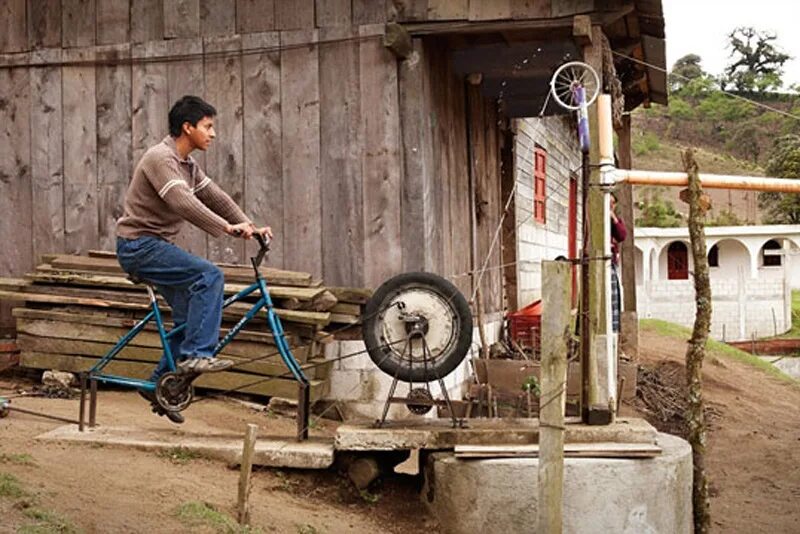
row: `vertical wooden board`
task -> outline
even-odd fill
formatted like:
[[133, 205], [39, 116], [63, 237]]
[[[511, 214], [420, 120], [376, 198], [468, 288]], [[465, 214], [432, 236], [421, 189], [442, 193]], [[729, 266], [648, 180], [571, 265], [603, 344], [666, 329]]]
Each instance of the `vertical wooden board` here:
[[[368, 39], [360, 42], [361, 105], [364, 123], [364, 149], [362, 161], [365, 232], [365, 259], [364, 274], [366, 287], [375, 287], [402, 270], [402, 230], [400, 225], [401, 201], [401, 143], [399, 117], [399, 99], [397, 65], [395, 57], [376, 39]], [[361, 35], [365, 36], [374, 29], [367, 26], [360, 28]]]
[[163, 0], [164, 37], [168, 39], [196, 37], [200, 35], [200, 0]]
[[164, 14], [163, 0], [131, 0], [130, 7], [130, 38], [133, 43], [141, 43], [151, 41], [161, 41], [164, 37]]
[[96, 4], [96, 39], [98, 45], [124, 43], [129, 41], [130, 33], [130, 10], [129, 1], [109, 0], [95, 0]]
[[472, 190], [468, 196], [470, 200], [470, 219], [474, 225], [469, 241], [473, 255], [471, 269], [476, 271], [476, 280], [480, 276], [484, 310], [487, 311], [486, 302], [487, 272], [482, 271], [489, 246], [489, 234], [487, 186], [485, 129], [483, 110], [483, 97], [478, 86], [467, 84], [467, 91], [468, 137], [469, 171]]
[[167, 41], [152, 41], [147, 43], [132, 45], [132, 85], [131, 93], [132, 111], [131, 124], [132, 134], [132, 167], [126, 178], [130, 180], [134, 168], [146, 150], [158, 143], [168, 134], [168, 113], [169, 109], [168, 90], [167, 63], [153, 60], [159, 57], [167, 57]]
[[[467, 127], [466, 121], [467, 107], [463, 78], [455, 74], [448, 61], [447, 71], [448, 75], [448, 87], [450, 107], [449, 154], [450, 164], [449, 185], [451, 230], [453, 237], [453, 245], [451, 249], [453, 273], [461, 274], [472, 270], [472, 261], [470, 255], [471, 238], [469, 221], [470, 211], [469, 165]], [[470, 277], [459, 277], [454, 281], [461, 291], [468, 295], [472, 287]]]
[[217, 36], [232, 35], [236, 33], [236, 0], [200, 0], [200, 29], [202, 37], [212, 37]]
[[315, 26], [315, 0], [274, 0], [275, 16], [275, 29], [282, 30], [313, 29]]
[[[359, 43], [354, 41], [344, 42], [320, 47], [320, 167], [322, 198], [322, 256], [323, 278], [328, 284], [360, 287], [364, 285], [364, 231], [361, 157], [364, 139], [360, 91]], [[345, 39], [358, 35], [350, 26], [320, 30], [320, 41]]]
[[265, 32], [275, 29], [275, 9], [274, 0], [236, 0], [236, 25], [237, 33]]
[[[201, 57], [203, 46], [202, 40], [198, 38], [174, 40], [167, 43], [167, 51], [170, 56], [191, 56], [191, 58], [179, 61], [170, 61], [167, 65], [167, 100], [169, 109], [179, 99], [186, 95], [205, 96], [203, 69], [203, 61]], [[197, 255], [203, 257], [207, 255], [206, 233], [202, 230], [187, 222], [176, 240], [176, 244]], [[206, 161], [205, 154], [196, 152], [192, 155], [205, 170]], [[166, 114], [163, 119], [165, 125], [169, 123]]]
[[49, 47], [61, 47], [61, 0], [28, 0], [27, 8], [28, 38], [29, 45], [33, 49]]
[[244, 210], [258, 225], [265, 224], [271, 226], [274, 234], [269, 259], [270, 266], [280, 268], [284, 265], [284, 241], [285, 237], [282, 170], [281, 128], [281, 104], [279, 32], [245, 34], [242, 38], [242, 49], [271, 49], [275, 52], [251, 53], [243, 56], [242, 64], [244, 120]]
[[[500, 220], [504, 206], [500, 198], [500, 186], [501, 182], [498, 122], [499, 118], [496, 105], [489, 99], [484, 99], [484, 107], [486, 134], [486, 197], [488, 202], [486, 211], [487, 221], [490, 232], [490, 250], [488, 268], [492, 270], [486, 272], [487, 286], [484, 293], [487, 297], [484, 309], [488, 312], [498, 311], [502, 309], [501, 265], [501, 248], [500, 235], [495, 239], [495, 234], [499, 230]], [[495, 241], [492, 248], [491, 241]]]
[[[34, 260], [44, 253], [59, 253], [64, 251], [64, 204], [62, 108], [62, 76], [60, 67], [40, 67], [30, 69], [31, 80], [30, 91], [32, 100], [31, 105], [31, 159], [32, 203], [36, 208], [36, 215], [33, 220], [33, 256]], [[39, 50], [32, 53], [32, 63], [59, 63], [61, 59], [61, 48]]]
[[515, 19], [527, 19], [546, 18], [550, 17], [551, 11], [551, 0], [511, 0], [511, 17]]
[[30, 123], [31, 115], [31, 107], [30, 68], [5, 68], [0, 70], [0, 211], [3, 215], [0, 219], [0, 231], [4, 239], [4, 253], [0, 255], [0, 276], [19, 276], [32, 266], [32, 220], [31, 155]]
[[[345, 26], [350, 25], [352, 20], [351, 11], [351, 0], [316, 0], [315, 18], [317, 27], [322, 28], [332, 26]], [[323, 41], [327, 39], [321, 37]]]
[[[228, 194], [238, 206], [243, 206], [244, 196], [242, 75], [241, 36], [206, 38], [204, 42], [206, 60], [204, 68], [205, 76], [206, 98], [218, 110], [214, 122], [217, 136], [206, 156], [206, 174]], [[226, 235], [219, 238], [208, 237], [209, 256], [210, 260], [232, 263], [240, 263], [244, 261], [244, 241]]]
[[[426, 204], [425, 200], [426, 186], [433, 178], [432, 168], [433, 160], [430, 131], [430, 114], [426, 97], [427, 65], [422, 61], [405, 61], [400, 64], [399, 73], [400, 117], [403, 139], [403, 164], [401, 215], [403, 250], [403, 271], [426, 271], [426, 256], [431, 247], [419, 245], [426, 243]], [[421, 40], [416, 40], [414, 46], [418, 55], [424, 53]]]
[[[321, 250], [321, 196], [319, 171], [320, 157], [318, 47], [314, 45], [318, 39], [318, 31], [281, 32], [282, 157], [284, 205], [288, 208], [284, 213], [285, 242], [284, 263], [286, 268], [308, 272], [320, 277], [322, 271]], [[310, 46], [296, 47], [307, 42]]]
[[[82, 253], [98, 247], [97, 148], [95, 66], [65, 66], [62, 72], [63, 97], [64, 173], [65, 217], [65, 252], [70, 253]], [[94, 60], [94, 47], [63, 50], [63, 58], [65, 62]]]
[[379, 24], [387, 22], [387, 15], [386, 2], [383, 0], [352, 0], [352, 12], [353, 24], [358, 25]]
[[96, 72], [97, 140], [98, 212], [98, 229], [99, 245], [101, 250], [116, 250], [116, 221], [122, 214], [124, 196], [132, 169], [131, 107], [132, 87], [130, 56], [130, 46], [126, 44], [109, 46], [97, 50], [98, 59], [108, 60], [111, 64], [98, 66]]
[[428, 20], [466, 20], [469, 16], [469, 0], [428, 0], [428, 9], [427, 16]]
[[95, 44], [95, 23], [96, 17], [95, 4], [95, 0], [62, 0], [61, 8], [62, 16], [62, 47], [83, 47]]
[[469, 11], [469, 20], [497, 20], [510, 19], [512, 10], [511, 5], [513, 0], [470, 0]]
[[395, 20], [399, 22], [416, 21], [422, 21], [427, 20], [428, 12], [428, 0], [387, 0], [387, 20]]
[[448, 101], [446, 87], [446, 77], [448, 61], [446, 49], [436, 43], [429, 46], [431, 58], [429, 71], [430, 80], [433, 157], [436, 178], [431, 189], [430, 204], [432, 215], [428, 242], [433, 250], [431, 262], [433, 272], [443, 275], [453, 273], [450, 263], [452, 239], [450, 231], [449, 203], [446, 199], [447, 186], [446, 182], [449, 172], [447, 155], [448, 143], [447, 134], [448, 124], [447, 115]]
[[0, 53], [7, 53], [18, 52], [28, 50], [28, 40], [26, 6], [26, 0], [3, 0], [0, 4]]

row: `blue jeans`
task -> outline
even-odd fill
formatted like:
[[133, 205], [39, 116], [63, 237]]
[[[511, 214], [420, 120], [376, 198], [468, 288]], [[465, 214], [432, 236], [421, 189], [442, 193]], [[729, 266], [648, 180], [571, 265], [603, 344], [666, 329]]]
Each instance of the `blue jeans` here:
[[[224, 293], [224, 280], [222, 271], [211, 262], [191, 254], [172, 244], [156, 237], [145, 236], [135, 239], [117, 238], [117, 258], [124, 271], [155, 286], [171, 307], [174, 327], [186, 324], [184, 330], [169, 338], [170, 350], [176, 362], [188, 358], [209, 358], [214, 356], [213, 351], [219, 339]], [[155, 381], [169, 369], [165, 353], [150, 378]]]

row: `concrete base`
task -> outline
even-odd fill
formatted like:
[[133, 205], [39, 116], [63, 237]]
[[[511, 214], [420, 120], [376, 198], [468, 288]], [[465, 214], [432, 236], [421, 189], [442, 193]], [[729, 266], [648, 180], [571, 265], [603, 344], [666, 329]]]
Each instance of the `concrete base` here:
[[762, 359], [771, 363], [781, 371], [787, 375], [797, 380], [800, 380], [800, 357], [792, 356], [761, 356]]
[[[692, 459], [690, 446], [682, 439], [666, 434], [658, 434], [657, 443], [664, 452], [654, 459], [617, 459], [569, 458], [565, 460], [563, 519], [564, 533], [680, 534], [691, 532]], [[432, 514], [439, 519], [443, 532], [454, 534], [479, 532], [483, 534], [534, 533], [537, 521], [538, 479], [538, 458], [517, 458], [478, 460], [458, 460], [450, 453], [434, 453], [427, 458], [422, 498]]]
[[[341, 425], [337, 430], [335, 441], [336, 450], [359, 450], [438, 449], [451, 449], [456, 445], [483, 444], [525, 444], [538, 443], [539, 424], [538, 419], [505, 419], [468, 419], [466, 428], [452, 428], [450, 419], [423, 420], [415, 422], [405, 421], [393, 424], [389, 422], [382, 428], [375, 428], [369, 425]], [[565, 441], [569, 443], [613, 442], [620, 443], [655, 443], [657, 431], [646, 420], [634, 418], [619, 418], [613, 424], [605, 426], [590, 426], [581, 424], [579, 418], [567, 418]]]
[[[77, 425], [65, 425], [37, 437], [37, 439], [53, 441], [65, 441], [134, 448], [142, 450], [159, 451], [181, 448], [209, 458], [217, 459], [236, 464], [240, 463], [243, 445], [243, 436], [229, 435], [196, 435], [178, 432], [168, 429], [162, 431], [115, 427], [97, 427], [80, 432]], [[259, 466], [289, 468], [325, 469], [333, 465], [334, 453], [332, 441], [312, 440], [301, 442], [290, 440], [259, 437], [256, 442], [253, 464]]]

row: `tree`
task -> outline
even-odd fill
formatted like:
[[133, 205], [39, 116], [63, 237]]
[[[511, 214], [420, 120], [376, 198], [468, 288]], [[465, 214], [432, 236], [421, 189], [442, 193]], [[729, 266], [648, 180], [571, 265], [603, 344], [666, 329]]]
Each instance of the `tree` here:
[[[778, 137], [775, 142], [766, 167], [766, 173], [770, 176], [789, 179], [800, 179], [800, 136], [793, 134]], [[769, 192], [759, 193], [759, 207], [765, 211], [763, 218], [766, 224], [800, 224], [800, 194]]]
[[777, 36], [773, 33], [759, 31], [752, 27], [737, 27], [728, 36], [731, 62], [726, 68], [722, 78], [723, 88], [733, 87], [736, 91], [747, 92], [764, 92], [772, 89], [776, 89], [782, 86], [783, 65], [792, 57], [779, 50], [775, 43]]
[[659, 190], [645, 192], [643, 199], [636, 204], [640, 212], [640, 216], [635, 219], [635, 227], [659, 227], [663, 228], [678, 227], [682, 224], [682, 215], [676, 211], [672, 203], [668, 200], [662, 199]]
[[690, 81], [707, 76], [701, 66], [701, 57], [696, 54], [687, 54], [676, 61], [673, 66], [670, 76], [670, 87], [673, 92], [679, 91]]

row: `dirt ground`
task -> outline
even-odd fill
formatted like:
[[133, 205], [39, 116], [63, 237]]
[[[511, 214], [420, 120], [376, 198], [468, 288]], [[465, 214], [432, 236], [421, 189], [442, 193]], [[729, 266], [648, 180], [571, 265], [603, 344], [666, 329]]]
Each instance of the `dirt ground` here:
[[[413, 477], [398, 475], [363, 494], [355, 490], [349, 481], [335, 472], [308, 472], [260, 469], [254, 473], [251, 497], [253, 530], [238, 530], [234, 523], [239, 471], [217, 461], [189, 457], [178, 450], [169, 455], [135, 450], [37, 441], [34, 437], [61, 424], [14, 412], [0, 420], [0, 533], [23, 532], [159, 532], [269, 532], [298, 534], [439, 532], [436, 523], [424, 513], [417, 497], [417, 482]], [[292, 436], [295, 429], [293, 418], [258, 412], [234, 401], [209, 400], [192, 405], [186, 412], [187, 421], [180, 430], [195, 433], [229, 431], [242, 434], [247, 422], [259, 424], [259, 435]], [[163, 418], [156, 417], [135, 393], [116, 391], [99, 392], [98, 423], [117, 426], [139, 425], [148, 428], [176, 428]], [[26, 398], [12, 401], [16, 406], [72, 418], [77, 417], [77, 400]], [[330, 435], [334, 423], [322, 420], [311, 429], [312, 436]], [[14, 381], [0, 378], [0, 395], [7, 394]], [[7, 476], [12, 474], [15, 483], [9, 485]]]
[[[800, 533], [800, 417], [800, 383], [789, 384], [750, 366], [712, 352], [707, 357], [704, 367], [704, 396], [706, 400], [710, 431], [706, 454], [711, 497], [711, 516], [715, 532], [733, 533], [758, 532], [785, 533]], [[685, 344], [643, 328], [640, 340], [640, 364], [651, 369], [656, 368], [668, 378], [683, 383]], [[680, 434], [683, 429], [675, 420], [663, 421], [656, 415], [628, 406], [662, 430]]]
[[[254, 474], [252, 497], [252, 530], [238, 530], [233, 521], [239, 472], [217, 461], [188, 457], [177, 451], [169, 455], [134, 450], [36, 441], [34, 437], [61, 424], [15, 413], [0, 421], [0, 532], [270, 532], [298, 534], [347, 533], [438, 533], [438, 525], [424, 510], [417, 496], [418, 480], [399, 474], [360, 494], [337, 472], [314, 472], [259, 470]], [[800, 533], [800, 386], [785, 383], [757, 369], [723, 356], [710, 354], [705, 367], [705, 389], [711, 428], [707, 455], [712, 497], [712, 516], [715, 532], [753, 532]], [[191, 406], [183, 430], [195, 433], [227, 431], [241, 433], [248, 422], [258, 423], [261, 435], [290, 436], [294, 430], [293, 418], [256, 411], [235, 401], [209, 400]], [[100, 424], [174, 429], [165, 419], [154, 416], [135, 393], [101, 390], [98, 417]], [[640, 363], [671, 387], [682, 386], [684, 345], [680, 342], [643, 329]], [[77, 400], [27, 398], [13, 401], [18, 406], [73, 418], [77, 413]], [[635, 413], [648, 417], [657, 427], [680, 434], [680, 423], [637, 404], [624, 407], [623, 415]], [[331, 435], [336, 424], [323, 419], [312, 428], [312, 435]], [[0, 375], [0, 395], [19, 384]]]

